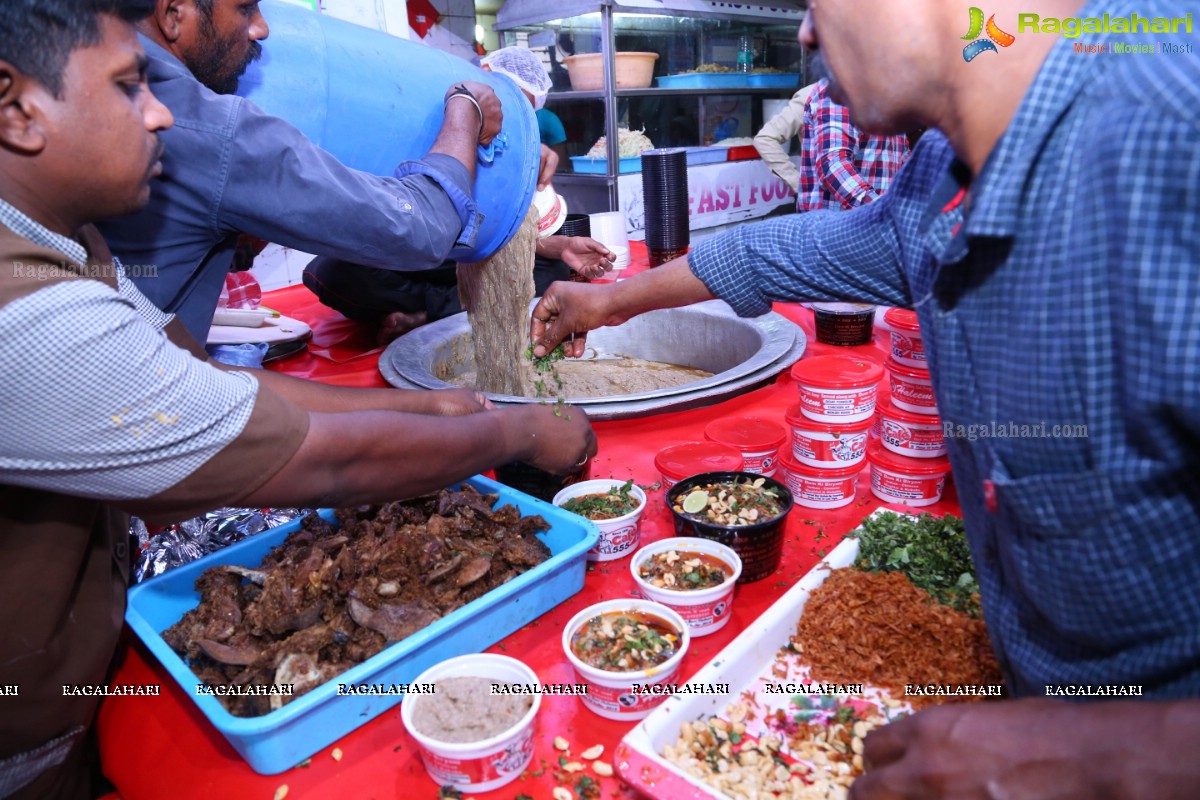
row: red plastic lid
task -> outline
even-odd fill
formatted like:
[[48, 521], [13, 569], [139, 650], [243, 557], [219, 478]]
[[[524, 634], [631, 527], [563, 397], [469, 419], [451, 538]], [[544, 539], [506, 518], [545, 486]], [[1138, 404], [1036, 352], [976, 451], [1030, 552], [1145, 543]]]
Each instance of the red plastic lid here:
[[659, 451], [655, 458], [655, 466], [664, 474], [682, 479], [701, 473], [710, 472], [740, 471], [744, 464], [743, 456], [737, 449], [717, 442], [706, 441], [683, 443], [669, 446]]
[[877, 404], [877, 411], [881, 416], [894, 418], [906, 423], [912, 424], [941, 426], [940, 416], [915, 413], [902, 409], [895, 405], [890, 398]]
[[788, 431], [780, 424], [756, 417], [745, 416], [741, 417], [725, 417], [713, 421], [706, 426], [705, 435], [707, 439], [738, 448], [741, 452], [766, 452], [780, 447], [788, 438]]
[[821, 356], [797, 362], [792, 368], [791, 376], [801, 383], [822, 388], [839, 389], [851, 389], [866, 387], [879, 381], [883, 375], [883, 366], [869, 359], [844, 356]]
[[916, 476], [938, 476], [950, 473], [950, 464], [948, 458], [941, 456], [934, 458], [914, 458], [900, 455], [886, 448], [877, 441], [868, 445], [867, 456], [868, 461], [892, 472]]
[[789, 407], [785, 413], [785, 418], [789, 425], [802, 430], [834, 434], [842, 434], [862, 432], [870, 429], [874, 423], [873, 416], [859, 422], [843, 423], [824, 423], [813, 420], [803, 415], [800, 404], [796, 403]]
[[884, 319], [886, 324], [896, 329], [908, 332], [920, 332], [917, 314], [912, 310], [897, 308], [893, 308], [884, 313]]
[[808, 477], [831, 479], [838, 479], [850, 477], [859, 474], [866, 465], [861, 461], [851, 466], [832, 468], [818, 467], [802, 463], [796, 460], [791, 452], [786, 452], [781, 454], [780, 462], [784, 470]]
[[927, 381], [931, 381], [929, 369], [920, 368], [904, 365], [897, 361], [893, 357], [889, 357], [886, 362], [887, 369], [892, 372], [909, 378]]

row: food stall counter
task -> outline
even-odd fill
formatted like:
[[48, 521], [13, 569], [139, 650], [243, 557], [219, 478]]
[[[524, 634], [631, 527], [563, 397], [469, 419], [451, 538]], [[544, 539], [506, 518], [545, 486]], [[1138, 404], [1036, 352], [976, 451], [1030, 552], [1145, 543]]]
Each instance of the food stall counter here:
[[[161, 685], [160, 696], [110, 697], [101, 708], [97, 729], [107, 776], [125, 800], [172, 798], [369, 798], [391, 800], [438, 797], [438, 789], [422, 765], [415, 740], [403, 729], [399, 704], [295, 767], [277, 775], [257, 775], [239, 756], [128, 629], [118, 654], [114, 683]], [[601, 760], [613, 765], [618, 744], [635, 723], [609, 721], [584, 708], [578, 697], [545, 695], [534, 727], [534, 759], [516, 781], [490, 792], [468, 794], [478, 800], [549, 799], [559, 785], [576, 797], [636, 797], [617, 777], [598, 776], [589, 760], [582, 771], [564, 772], [562, 764], [582, 761], [581, 752], [603, 744]], [[786, 410], [797, 401], [797, 386], [787, 370], [766, 386], [709, 407], [639, 418], [594, 423], [600, 450], [590, 466], [590, 477], [630, 478], [648, 488], [661, 481], [653, 460], [659, 449], [678, 442], [703, 440], [706, 425], [722, 417], [752, 415], [784, 423]], [[677, 678], [683, 684], [791, 587], [866, 516], [883, 504], [872, 494], [866, 469], [858, 479], [857, 500], [839, 509], [815, 510], [796, 506], [786, 522], [783, 560], [778, 570], [765, 580], [739, 585], [730, 623], [712, 635], [694, 639]], [[266, 304], [312, 325], [314, 333], [309, 352], [270, 364], [277, 371], [339, 385], [386, 386], [376, 367], [379, 351], [359, 327], [319, 304], [302, 286], [268, 293]], [[582, 608], [604, 600], [638, 596], [627, 558], [589, 564], [582, 591], [487, 650], [519, 659], [534, 670], [543, 684], [573, 684], [579, 682], [562, 649], [563, 626]], [[877, 329], [871, 345], [839, 348], [815, 342], [812, 312], [798, 305], [778, 304], [775, 310], [801, 325], [810, 338], [806, 357], [846, 353], [884, 361], [888, 332]], [[649, 501], [641, 520], [639, 546], [676, 535], [663, 488], [648, 490]], [[925, 509], [936, 514], [960, 512], [951, 485], [940, 502]], [[620, 277], [645, 269], [646, 253], [641, 243], [633, 243], [631, 265]], [[557, 736], [569, 744], [569, 755], [553, 746]]]

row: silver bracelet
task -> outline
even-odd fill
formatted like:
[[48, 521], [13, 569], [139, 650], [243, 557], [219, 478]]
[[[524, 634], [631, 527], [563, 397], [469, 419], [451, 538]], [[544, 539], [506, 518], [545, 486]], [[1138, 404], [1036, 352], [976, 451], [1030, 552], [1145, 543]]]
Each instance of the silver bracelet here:
[[481, 107], [477, 100], [468, 92], [464, 91], [449, 95], [444, 102], [448, 104], [449, 100], [458, 98], [465, 99], [472, 103], [478, 112], [480, 120], [479, 136], [481, 136], [484, 128], [484, 115]]

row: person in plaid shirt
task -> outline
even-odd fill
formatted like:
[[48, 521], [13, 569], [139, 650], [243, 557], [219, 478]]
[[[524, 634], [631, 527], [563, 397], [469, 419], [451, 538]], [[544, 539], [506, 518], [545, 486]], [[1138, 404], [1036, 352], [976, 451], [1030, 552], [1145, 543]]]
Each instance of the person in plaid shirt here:
[[802, 212], [821, 209], [846, 210], [868, 203], [878, 198], [889, 186], [910, 153], [908, 138], [904, 135], [880, 136], [861, 130], [852, 124], [848, 107], [833, 101], [829, 95], [829, 80], [821, 80], [813, 89], [805, 106], [801, 154], [800, 181], [797, 200], [797, 210]]
[[[578, 356], [587, 345], [580, 333], [651, 310], [720, 297], [744, 317], [766, 313], [775, 301], [842, 300], [913, 308], [918, 315], [992, 644], [1012, 699], [929, 708], [871, 732], [861, 754], [868, 770], [851, 786], [851, 800], [911, 798], [1127, 798], [1159, 800], [1200, 797], [1200, 384], [1200, 61], [1190, 43], [1192, 0], [1030, 0], [1031, 10], [1076, 24], [1079, 37], [1018, 31], [1016, 10], [996, 12], [997, 40], [1017, 30], [1012, 47], [963, 47], [964, 6], [944, 0], [809, 0], [801, 41], [823, 47], [832, 75], [830, 94], [850, 107], [859, 126], [884, 134], [929, 127], [888, 191], [878, 200], [846, 212], [812, 211], [740, 227], [698, 243], [688, 255], [610, 287], [555, 283], [531, 313], [536, 356], [575, 332], [567, 355]], [[1117, 35], [1084, 31], [1100, 20], [1142, 20], [1141, 28]], [[1087, 50], [1120, 42], [1134, 54], [1092, 55]], [[913, 682], [944, 682], [935, 675], [913, 675]], [[1177, 34], [1161, 33], [1173, 19]]]

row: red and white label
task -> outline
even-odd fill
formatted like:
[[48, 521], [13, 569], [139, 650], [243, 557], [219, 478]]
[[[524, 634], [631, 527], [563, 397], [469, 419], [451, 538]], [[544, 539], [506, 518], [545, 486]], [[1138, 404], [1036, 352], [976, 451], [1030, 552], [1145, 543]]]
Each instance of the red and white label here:
[[884, 420], [882, 428], [882, 439], [884, 443], [903, 451], [914, 451], [924, 453], [943, 454], [946, 450], [943, 432], [940, 428], [935, 426], [911, 425], [889, 418]]
[[857, 475], [832, 480], [799, 475], [789, 472], [787, 476], [787, 484], [797, 502], [807, 501], [821, 503], [825, 503], [854, 500]]
[[932, 409], [936, 409], [936, 402], [933, 389], [931, 384], [912, 382], [893, 375], [891, 382], [892, 398], [894, 402], [898, 400], [914, 406]]
[[941, 499], [945, 482], [945, 476], [906, 476], [873, 467], [871, 471], [872, 490], [878, 494], [896, 502], [925, 501], [921, 504], [929, 504]]
[[926, 356], [921, 336], [913, 337], [893, 331], [890, 335], [891, 351], [893, 356], [902, 363], [917, 361], [926, 362]]
[[815, 434], [793, 428], [793, 455], [803, 463], [819, 462], [823, 466], [850, 466], [861, 461], [865, 457], [868, 435], [866, 431], [847, 434]]
[[[635, 693], [632, 686], [620, 688], [602, 686], [589, 682], [586, 694], [580, 696], [584, 703], [611, 713], [642, 717], [650, 710], [664, 702], [670, 695], [666, 693], [658, 694]], [[647, 681], [648, 684], [666, 683], [665, 680]]]
[[728, 615], [734, 590], [731, 586], [728, 592], [708, 602], [695, 605], [684, 605], [668, 604], [671, 609], [676, 611], [687, 623], [690, 628], [706, 628], [722, 620]]
[[857, 416], [863, 418], [874, 410], [877, 396], [877, 386], [849, 391], [826, 390], [797, 384], [802, 411], [826, 416], [845, 417]]
[[775, 475], [778, 449], [760, 452], [743, 452], [743, 470], [746, 471], [771, 477]]
[[436, 754], [423, 749], [422, 756], [428, 771], [444, 784], [480, 784], [523, 771], [531, 760], [533, 752], [532, 731], [531, 725], [521, 736], [507, 747], [485, 756], [469, 759], [459, 759]]
[[590, 553], [608, 557], [615, 557], [635, 547], [639, 541], [639, 537], [636, 525], [627, 525], [613, 531], [602, 531], [596, 545]]

